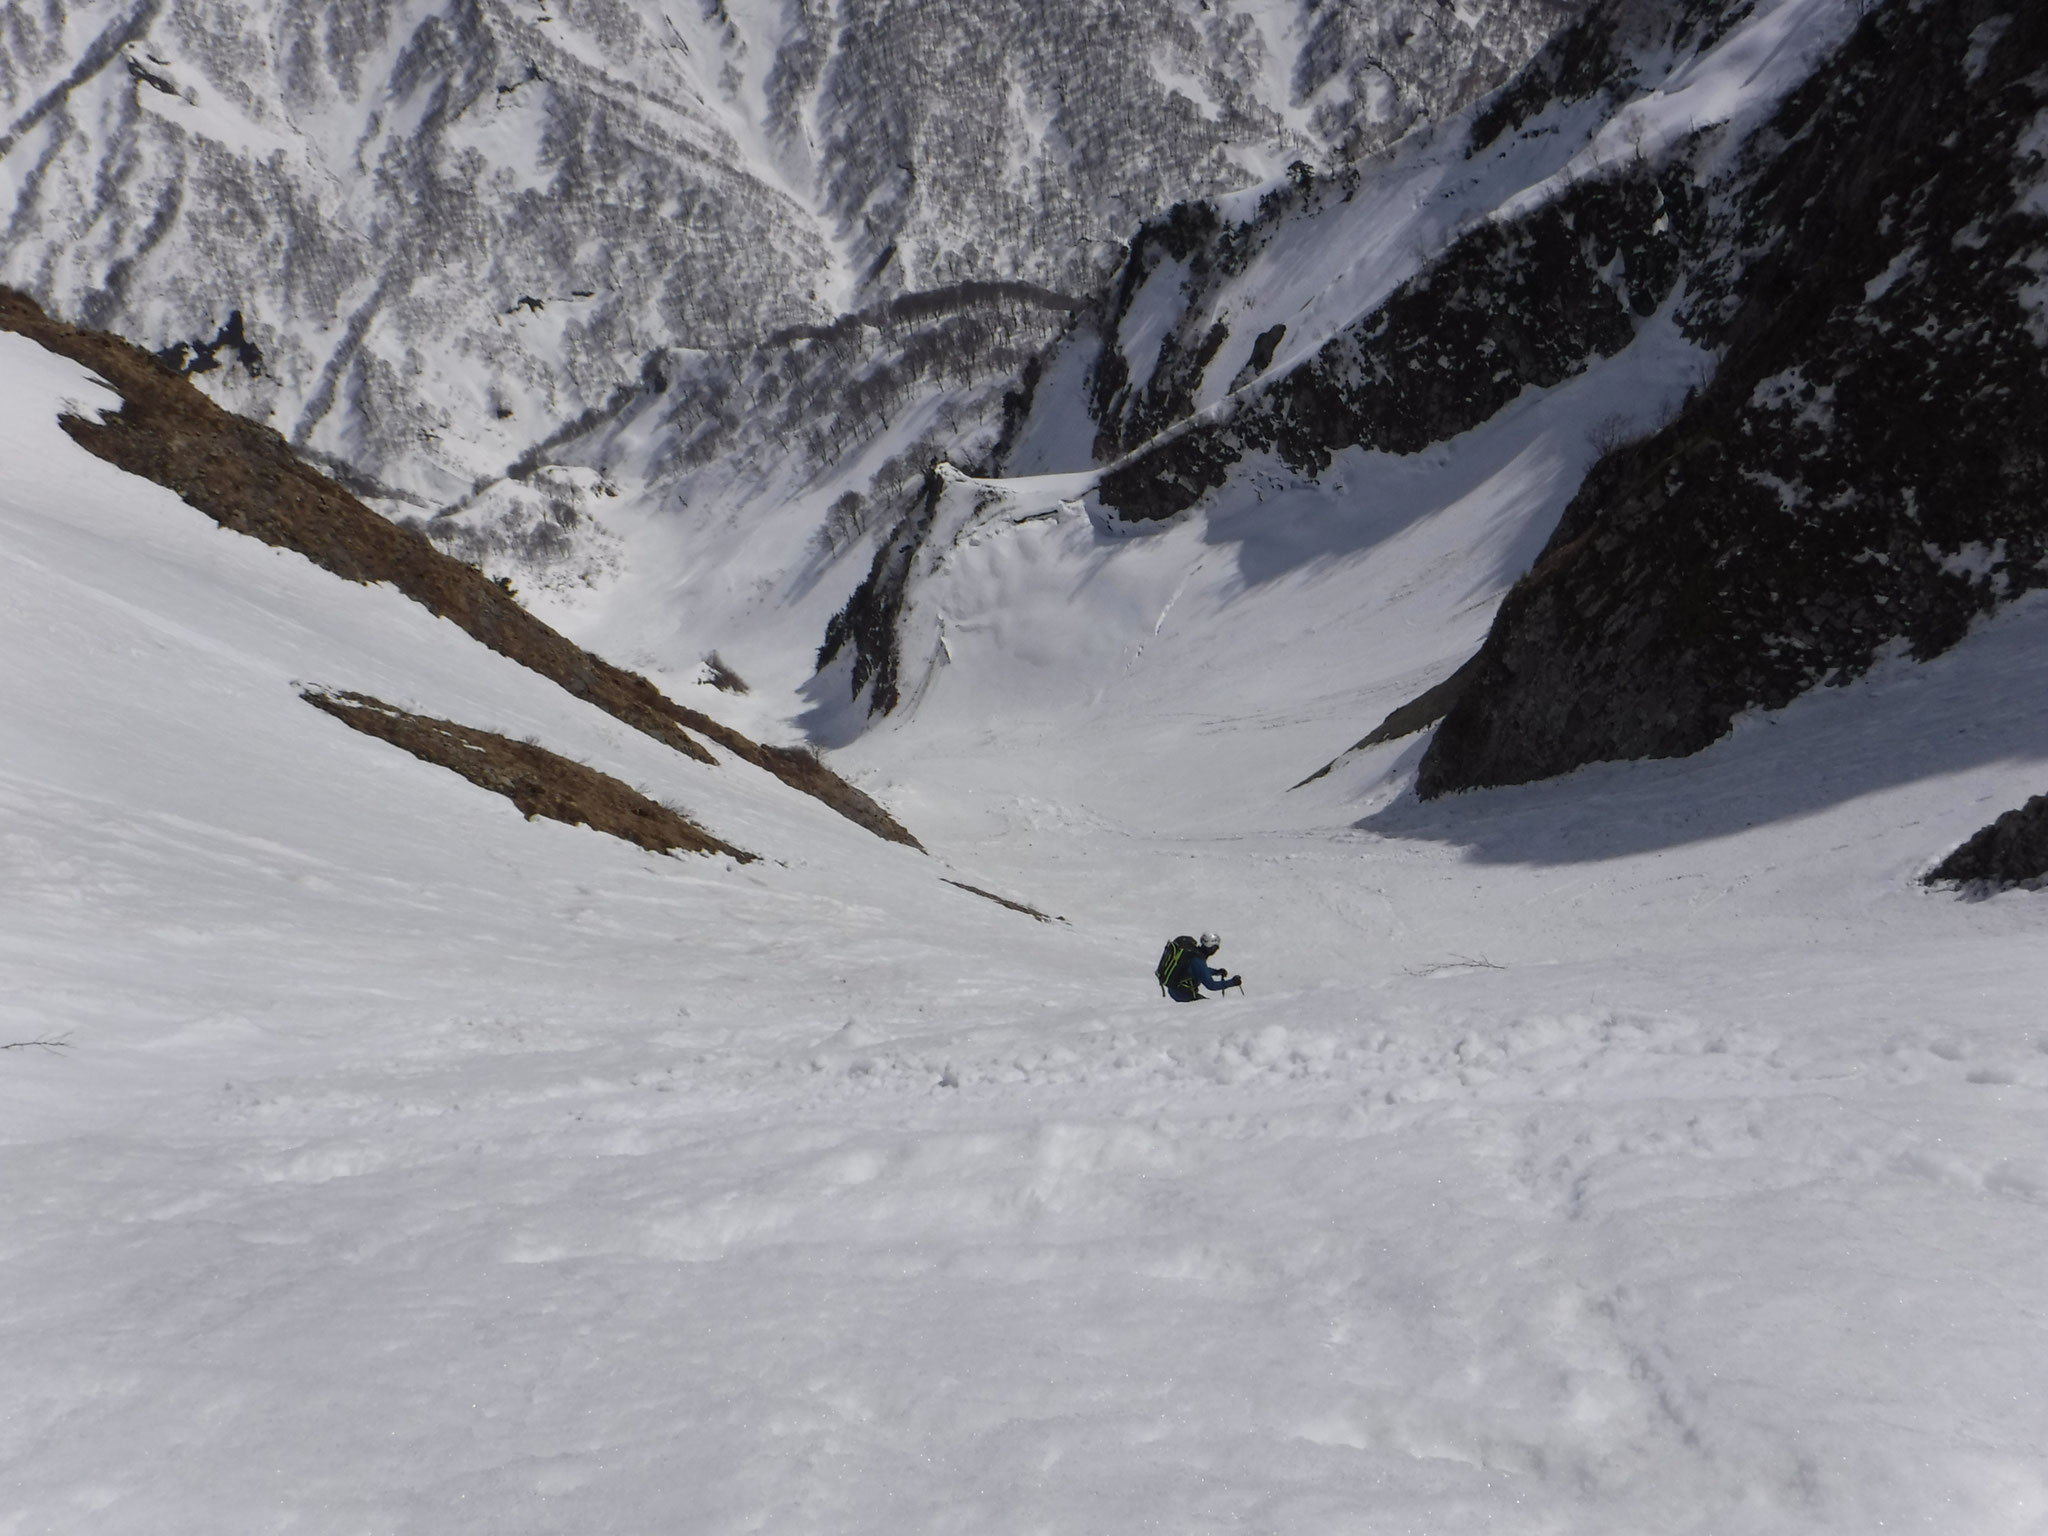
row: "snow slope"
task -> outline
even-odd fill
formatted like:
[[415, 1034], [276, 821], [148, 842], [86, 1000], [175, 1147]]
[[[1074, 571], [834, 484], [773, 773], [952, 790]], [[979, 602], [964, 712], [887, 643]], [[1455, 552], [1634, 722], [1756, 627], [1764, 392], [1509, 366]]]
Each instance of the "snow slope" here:
[[[998, 485], [926, 588], [942, 648], [916, 705], [835, 758], [926, 840], [932, 859], [879, 842], [742, 765], [681, 761], [402, 602], [238, 537], [76, 449], [52, 422], [61, 402], [105, 398], [78, 368], [0, 336], [0, 851], [0, 1041], [64, 1040], [0, 1056], [0, 1532], [1046, 1531], [2025, 1532], [2048, 1528], [2048, 1408], [2040, 1389], [2048, 1199], [2042, 895], [1962, 903], [1913, 884], [1941, 852], [2042, 785], [2048, 606], [2027, 599], [1943, 659], [1816, 695], [1698, 755], [1418, 806], [1406, 790], [1418, 743], [1372, 748], [1289, 794], [1367, 720], [1463, 656], [1577, 474], [1586, 428], [1630, 382], [1617, 370], [1530, 395], [1451, 454], [1342, 458], [1321, 487], [1245, 476], [1241, 502], [1077, 563], [1063, 549], [1107, 537], [1064, 486]], [[674, 860], [543, 821], [306, 708], [293, 681], [352, 688], [570, 752], [678, 803], [764, 861]], [[1167, 934], [1217, 926], [1249, 992], [1189, 1009], [1159, 1001], [1147, 970]], [[950, 876], [1064, 917], [1041, 924], [940, 882]]]

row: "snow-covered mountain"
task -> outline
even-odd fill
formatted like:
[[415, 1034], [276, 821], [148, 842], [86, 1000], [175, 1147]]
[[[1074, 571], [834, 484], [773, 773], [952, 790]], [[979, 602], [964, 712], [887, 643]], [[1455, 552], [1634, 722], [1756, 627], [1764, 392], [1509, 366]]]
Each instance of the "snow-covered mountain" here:
[[[1684, 754], [1720, 736], [1745, 708], [1780, 706], [1805, 688], [1858, 675], [1896, 644], [1924, 659], [1957, 642], [1976, 616], [2041, 584], [2048, 475], [2034, 441], [2048, 408], [2041, 274], [2048, 269], [2042, 24], [1984, 1], [1883, 8], [1794, 0], [1780, 4], [1603, 6], [1566, 30], [1507, 90], [1334, 179], [1308, 170], [1238, 199], [1184, 204], [1142, 229], [1110, 295], [1032, 372], [1030, 395], [994, 456], [1020, 485], [1033, 477], [1095, 518], [1100, 562], [1116, 537], [1193, 512], [1248, 570], [1355, 551], [1444, 506], [1455, 485], [1529, 453], [1572, 418], [1582, 438], [1524, 495], [1508, 579], [1528, 573], [1472, 667], [1445, 666], [1406, 732], [1450, 716], [1420, 774], [1425, 793], [1540, 777], [1603, 758]], [[941, 513], [937, 479], [883, 543], [867, 580], [829, 630], [825, 657], [851, 653], [851, 689], [875, 712], [896, 708], [902, 668], [923, 666], [948, 596], [915, 594], [979, 517]], [[1315, 488], [1317, 513], [1253, 511]], [[1435, 463], [1453, 482], [1416, 493], [1420, 466]]]
[[[127, 408], [87, 366], [0, 329], [0, 1532], [1173, 1531], [2024, 1535], [2048, 1513], [2048, 1405], [2037, 1388], [2048, 1195], [2041, 891], [1926, 883], [1991, 823], [1998, 881], [2025, 880], [2048, 756], [2048, 595], [2038, 590], [2048, 45], [2033, 13], [1985, 0], [1631, 0], [1590, 9], [1101, 4], [1058, 11], [1069, 51], [998, 5], [404, 11], [194, 12], [9, 11], [8, 268], [76, 319], [90, 303], [289, 434], [331, 371], [333, 395], [302, 442], [503, 586], [312, 482], [279, 439], [173, 404]], [[1182, 1008], [1153, 985], [1160, 942], [1213, 927], [1246, 990]], [[197, 287], [211, 249], [271, 295], [333, 278], [332, 324]], [[302, 555], [355, 516], [415, 567], [322, 566]], [[946, 264], [1037, 196], [1061, 235]], [[1158, 158], [1124, 163], [1078, 132], [1134, 102]], [[860, 800], [802, 795], [805, 758], [740, 737], [819, 743]], [[238, 494], [304, 514], [299, 544], [217, 509]], [[583, 301], [519, 281], [583, 263], [622, 275]], [[728, 269], [665, 254], [684, 201]], [[997, 174], [982, 122], [1051, 158]], [[1088, 81], [1060, 117], [1016, 80]], [[865, 801], [901, 818], [921, 850], [843, 813]], [[895, 181], [872, 145], [916, 144]]]
[[957, 3], [278, 4], [268, 0], [9, 5], [0, 64], [0, 276], [64, 319], [113, 330], [196, 368], [209, 393], [277, 429], [387, 514], [427, 526], [449, 551], [566, 603], [636, 665], [693, 670], [707, 650], [739, 648], [784, 699], [930, 458], [993, 447], [1018, 376], [1115, 269], [1133, 227], [1171, 202], [1365, 154], [1499, 83], [1577, 10], [1580, 0], [1343, 0], [1051, 0]]
[[159, 347], [212, 347], [231, 323], [237, 342], [207, 385], [401, 502], [439, 510], [531, 455], [567, 426], [687, 364], [775, 372], [753, 349], [906, 294], [1008, 281], [1048, 299], [1091, 294], [1135, 222], [1166, 202], [1256, 180], [1292, 159], [1355, 155], [1500, 81], [1568, 14], [1568, 3], [1256, 0], [902, 4], [737, 0], [666, 6], [634, 0], [445, 4], [271, 0], [88, 0], [7, 8], [0, 62], [0, 276], [56, 313]]

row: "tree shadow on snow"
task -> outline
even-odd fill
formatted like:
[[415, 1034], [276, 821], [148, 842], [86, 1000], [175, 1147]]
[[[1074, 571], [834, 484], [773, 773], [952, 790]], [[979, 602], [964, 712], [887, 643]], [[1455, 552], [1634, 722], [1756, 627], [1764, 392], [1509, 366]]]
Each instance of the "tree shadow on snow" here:
[[[2041, 781], [2029, 794], [2048, 786], [2048, 597], [2037, 595], [1985, 622], [1958, 648], [1925, 664], [1887, 659], [1869, 677], [1845, 687], [1817, 689], [1780, 711], [1743, 716], [1732, 735], [1689, 758], [1592, 765], [1550, 782], [1455, 794], [1424, 803], [1407, 788], [1393, 803], [1353, 825], [1381, 836], [1462, 846], [1476, 862], [1530, 864], [1594, 862], [1701, 842], [1815, 814], [1867, 795], [1996, 763], [2040, 763]], [[1958, 792], [1956, 826], [1928, 825], [1928, 859], [2008, 807], [1981, 805]], [[1419, 752], [1414, 741], [1389, 748], [1406, 767]]]

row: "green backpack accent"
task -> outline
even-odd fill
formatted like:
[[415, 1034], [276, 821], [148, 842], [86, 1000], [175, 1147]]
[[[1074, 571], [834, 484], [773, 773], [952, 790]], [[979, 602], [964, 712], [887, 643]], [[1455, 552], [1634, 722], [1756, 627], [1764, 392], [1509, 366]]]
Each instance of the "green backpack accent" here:
[[1163, 996], [1179, 977], [1185, 960], [1198, 948], [1197, 941], [1189, 935], [1180, 935], [1169, 941], [1164, 948], [1155, 969], [1155, 979], [1159, 982]]

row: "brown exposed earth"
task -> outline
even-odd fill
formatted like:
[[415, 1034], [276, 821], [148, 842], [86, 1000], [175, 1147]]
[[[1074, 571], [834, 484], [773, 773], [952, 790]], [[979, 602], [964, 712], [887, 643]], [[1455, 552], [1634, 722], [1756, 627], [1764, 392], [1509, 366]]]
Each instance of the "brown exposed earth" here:
[[1032, 906], [1006, 898], [976, 886], [958, 880], [942, 877], [942, 882], [992, 902], [1009, 910], [1023, 914], [1043, 923], [1063, 922], [1066, 920], [1049, 915]]
[[279, 433], [223, 409], [155, 356], [111, 334], [81, 329], [49, 317], [26, 294], [0, 287], [0, 329], [13, 331], [90, 368], [122, 397], [123, 410], [101, 422], [67, 415], [61, 425], [81, 446], [118, 467], [167, 487], [226, 528], [299, 553], [347, 580], [388, 584], [497, 651], [679, 752], [708, 764], [718, 761], [692, 732], [823, 802], [881, 838], [921, 848], [916, 839], [874, 800], [832, 772], [808, 750], [761, 745], [709, 717], [670, 700], [645, 678], [611, 664], [576, 645], [525, 610], [505, 587], [381, 516], [297, 456]]
[[385, 740], [423, 760], [454, 771], [476, 785], [506, 797], [530, 819], [539, 816], [573, 825], [584, 825], [658, 853], [682, 852], [723, 854], [745, 863], [757, 857], [719, 840], [680, 813], [645, 796], [614, 777], [533, 744], [437, 718], [413, 714], [361, 693], [307, 690], [300, 697], [358, 731]]

